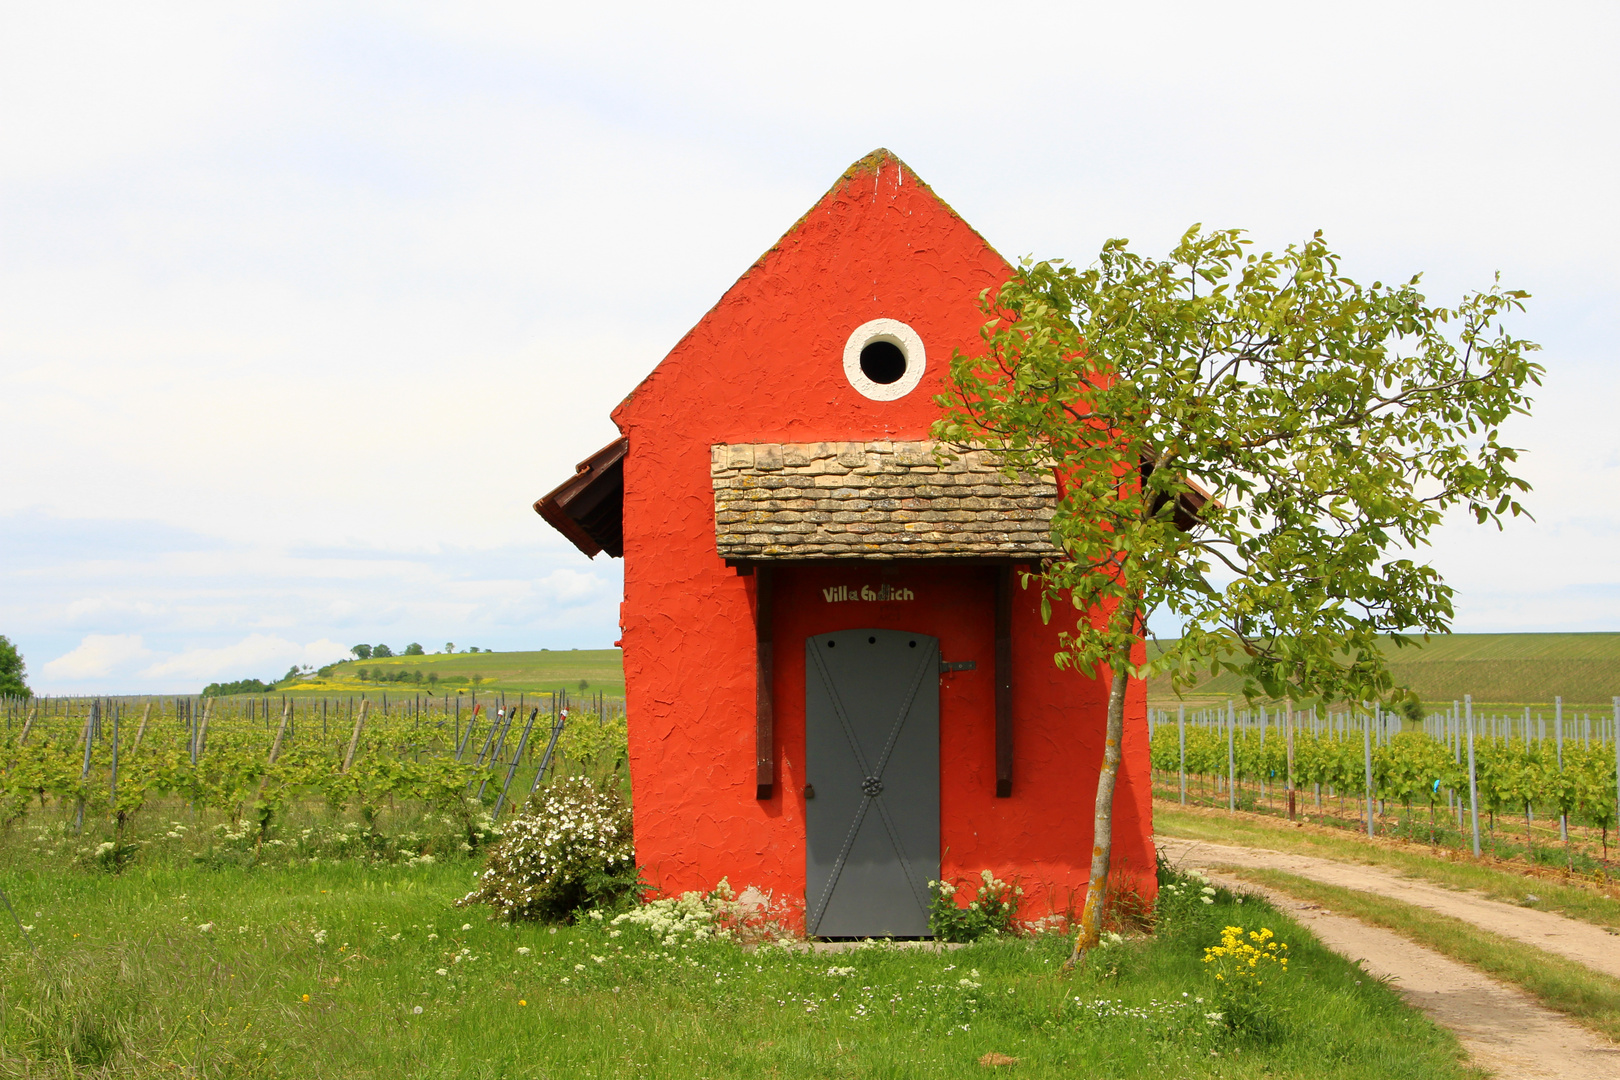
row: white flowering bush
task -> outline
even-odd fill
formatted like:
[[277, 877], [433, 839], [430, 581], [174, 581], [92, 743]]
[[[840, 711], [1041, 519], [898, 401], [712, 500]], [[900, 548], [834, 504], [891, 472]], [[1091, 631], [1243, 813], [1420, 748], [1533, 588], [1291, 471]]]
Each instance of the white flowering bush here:
[[771, 894], [752, 887], [746, 887], [740, 897], [731, 887], [728, 879], [722, 878], [714, 890], [707, 893], [688, 891], [679, 896], [654, 899], [615, 917], [610, 924], [615, 928], [630, 927], [643, 929], [662, 946], [673, 946], [679, 943], [712, 940], [730, 941], [745, 945], [781, 944], [799, 939], [795, 925], [803, 917], [794, 905], [779, 903]]
[[948, 942], [971, 942], [987, 936], [1011, 933], [1014, 927], [1014, 919], [1023, 890], [994, 877], [991, 871], [983, 870], [974, 898], [964, 906], [957, 903], [961, 886], [943, 881], [930, 881], [929, 927], [936, 939]]
[[599, 786], [588, 777], [573, 776], [548, 786], [536, 807], [504, 824], [502, 838], [492, 849], [478, 888], [458, 901], [458, 905], [488, 904], [507, 920], [571, 921], [583, 913], [618, 904], [638, 891], [639, 877], [635, 864], [630, 813], [615, 785]]

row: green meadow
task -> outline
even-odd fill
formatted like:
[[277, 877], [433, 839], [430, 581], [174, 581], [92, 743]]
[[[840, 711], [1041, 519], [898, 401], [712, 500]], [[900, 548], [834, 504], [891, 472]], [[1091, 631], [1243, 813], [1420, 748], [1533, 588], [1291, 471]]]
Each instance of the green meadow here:
[[[1454, 1039], [1405, 1005], [1393, 990], [1315, 943], [1299, 926], [1256, 899], [1216, 892], [1155, 934], [1105, 946], [1073, 974], [1060, 971], [1068, 946], [1061, 936], [1002, 938], [942, 951], [882, 943], [836, 952], [699, 940], [585, 917], [578, 926], [508, 925], [454, 903], [472, 885], [477, 863], [461, 860], [409, 865], [346, 861], [269, 865], [139, 862], [118, 875], [36, 862], [13, 848], [0, 867], [0, 881], [29, 930], [30, 949], [8, 919], [0, 930], [0, 1077], [669, 1077], [982, 1077], [994, 1071], [1022, 1077], [1287, 1077], [1433, 1080], [1469, 1076]], [[1273, 992], [1266, 1024], [1233, 1033], [1224, 1025], [1203, 953], [1226, 925], [1269, 928], [1290, 945], [1290, 968]]]
[[[276, 687], [303, 693], [332, 694], [379, 690], [408, 693], [417, 690], [435, 693], [495, 690], [511, 693], [540, 693], [566, 690], [573, 694], [604, 692], [611, 697], [622, 697], [624, 690], [622, 655], [619, 649], [569, 650], [435, 654], [346, 661], [333, 666], [327, 676], [287, 681]], [[393, 678], [398, 672], [413, 678], [410, 683], [379, 680], [376, 674], [364, 681], [358, 676], [361, 669]], [[413, 680], [417, 671], [424, 677], [420, 684]], [[430, 674], [438, 679], [428, 683]]]

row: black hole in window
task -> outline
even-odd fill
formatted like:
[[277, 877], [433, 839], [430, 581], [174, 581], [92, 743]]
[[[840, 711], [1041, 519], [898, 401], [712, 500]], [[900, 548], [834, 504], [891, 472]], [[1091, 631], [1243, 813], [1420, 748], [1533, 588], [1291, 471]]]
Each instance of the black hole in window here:
[[862, 371], [872, 382], [885, 385], [894, 383], [903, 377], [907, 368], [907, 360], [903, 351], [892, 342], [878, 340], [870, 343], [863, 348], [860, 355], [860, 366]]
[[918, 643], [914, 640], [909, 642], [909, 647], [915, 648]]
[[877, 638], [873, 637], [868, 638], [869, 644], [875, 644]]
[[827, 641], [827, 647], [831, 648], [836, 646], [836, 642], [832, 640]]

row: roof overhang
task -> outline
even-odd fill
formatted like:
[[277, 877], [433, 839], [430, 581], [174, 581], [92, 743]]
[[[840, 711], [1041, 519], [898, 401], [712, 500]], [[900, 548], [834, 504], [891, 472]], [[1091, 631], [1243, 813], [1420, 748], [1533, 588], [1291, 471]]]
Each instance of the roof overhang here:
[[604, 551], [613, 557], [623, 557], [623, 464], [629, 441], [621, 437], [577, 465], [575, 475], [534, 503], [534, 510], [587, 556], [592, 557]]

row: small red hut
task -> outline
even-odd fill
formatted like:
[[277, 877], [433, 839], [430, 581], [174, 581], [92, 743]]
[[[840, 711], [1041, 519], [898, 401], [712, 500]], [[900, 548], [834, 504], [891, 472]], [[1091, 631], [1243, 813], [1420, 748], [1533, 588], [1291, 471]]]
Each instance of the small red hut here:
[[[1007, 279], [1010, 265], [894, 155], [880, 149], [857, 162], [788, 233], [756, 262], [612, 414], [623, 437], [581, 464], [576, 475], [535, 504], [539, 513], [590, 557], [603, 550], [626, 561], [621, 616], [637, 858], [651, 882], [671, 892], [712, 888], [722, 877], [804, 903], [806, 931], [820, 937], [927, 936], [927, 881], [970, 879], [986, 868], [1025, 887], [1024, 919], [1079, 908], [1088, 876], [1095, 786], [1103, 749], [1107, 683], [1055, 667], [1058, 626], [1042, 624], [1036, 592], [1019, 588], [1017, 572], [1052, 552], [1047, 524], [1056, 492], [1049, 476], [1011, 481], [976, 451], [941, 462], [928, 440], [952, 351], [978, 345], [979, 295]], [[1154, 889], [1144, 687], [1131, 684], [1115, 813], [1114, 868], [1146, 896]]]

